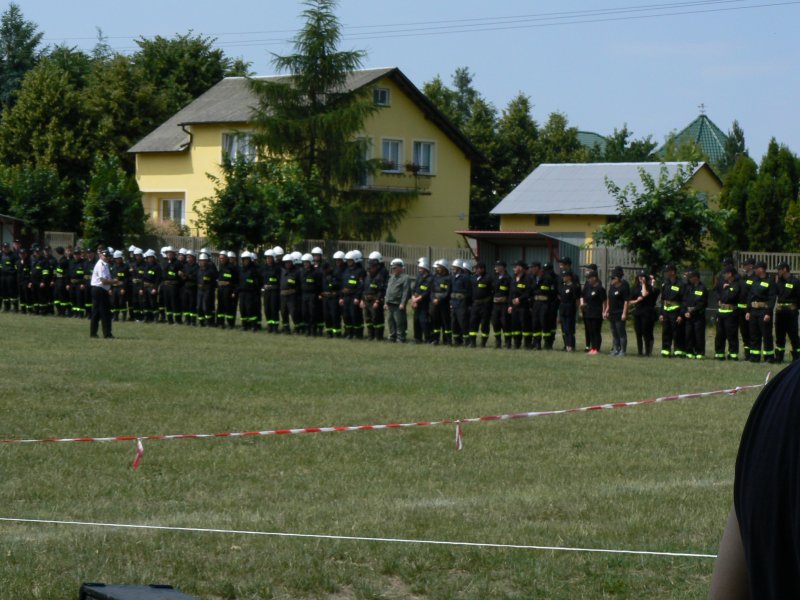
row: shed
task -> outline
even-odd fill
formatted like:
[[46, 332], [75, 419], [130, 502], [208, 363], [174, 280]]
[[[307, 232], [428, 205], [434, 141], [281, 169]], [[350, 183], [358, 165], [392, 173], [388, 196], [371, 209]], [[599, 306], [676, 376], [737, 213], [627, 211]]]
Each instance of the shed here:
[[562, 257], [567, 256], [572, 260], [573, 268], [577, 268], [580, 255], [580, 248], [576, 245], [558, 238], [554, 236], [531, 231], [508, 232], [504, 231], [466, 231], [456, 231], [456, 233], [463, 236], [475, 258], [489, 265], [498, 260], [504, 260], [509, 266], [520, 259], [528, 263], [535, 261], [555, 263]]

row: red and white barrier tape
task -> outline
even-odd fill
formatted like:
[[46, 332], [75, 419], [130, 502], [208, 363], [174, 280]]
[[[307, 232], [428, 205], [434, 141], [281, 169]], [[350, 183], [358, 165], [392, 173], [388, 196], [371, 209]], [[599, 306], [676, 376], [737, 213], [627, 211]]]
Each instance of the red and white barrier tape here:
[[137, 470], [144, 454], [143, 440], [171, 440], [249, 437], [261, 437], [281, 435], [381, 430], [456, 424], [455, 446], [457, 450], [463, 449], [462, 424], [492, 421], [504, 421], [537, 417], [631, 407], [685, 399], [706, 397], [718, 395], [735, 395], [741, 391], [763, 388], [768, 382], [772, 374], [768, 372], [764, 383], [706, 392], [680, 394], [638, 401], [609, 403], [568, 409], [526, 412], [458, 419], [444, 419], [436, 421], [425, 421], [368, 425], [311, 427], [257, 431], [211, 433], [207, 434], [183, 434], [130, 436], [58, 438], [24, 439], [0, 439], [0, 444], [11, 444], [89, 442], [136, 441], [136, 456], [132, 466]]

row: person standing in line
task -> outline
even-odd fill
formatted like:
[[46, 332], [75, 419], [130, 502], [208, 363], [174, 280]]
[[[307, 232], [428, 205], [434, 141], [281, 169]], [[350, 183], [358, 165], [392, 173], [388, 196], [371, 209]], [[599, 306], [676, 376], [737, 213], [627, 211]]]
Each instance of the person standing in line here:
[[388, 313], [389, 327], [389, 342], [405, 343], [407, 334], [407, 319], [406, 306], [411, 296], [411, 278], [405, 271], [404, 263], [401, 258], [396, 258], [391, 261], [391, 274], [387, 282], [385, 301], [385, 308]]
[[615, 268], [611, 275], [611, 283], [608, 290], [606, 303], [603, 316], [610, 322], [612, 337], [612, 345], [611, 356], [625, 356], [627, 349], [627, 337], [626, 326], [630, 294], [630, 289], [624, 278], [624, 271], [620, 268]]
[[480, 347], [485, 347], [490, 336], [490, 325], [493, 307], [492, 303], [493, 297], [492, 279], [486, 272], [486, 266], [482, 261], [475, 264], [474, 273], [471, 278], [471, 296], [469, 344], [473, 348], [477, 347], [478, 336], [480, 335]]
[[790, 265], [784, 261], [778, 265], [777, 292], [775, 319], [775, 363], [782, 363], [785, 355], [787, 335], [792, 345], [791, 354], [792, 360], [796, 360], [800, 355], [798, 351], [800, 344], [798, 337], [798, 307], [800, 303], [800, 282], [797, 277], [791, 274]]
[[418, 262], [417, 268], [418, 272], [412, 297], [412, 305], [414, 317], [414, 343], [418, 344], [430, 342], [430, 302], [433, 284], [433, 278], [430, 273], [430, 266], [429, 261], [426, 257], [421, 257]]
[[766, 262], [760, 261], [755, 266], [755, 273], [748, 293], [748, 307], [745, 317], [749, 325], [749, 343], [750, 349], [748, 361], [756, 363], [760, 362], [763, 355], [765, 362], [774, 363], [773, 326], [772, 321], [777, 295], [777, 287], [774, 281], [766, 275]]
[[581, 301], [581, 309], [583, 313], [586, 331], [586, 335], [589, 340], [589, 355], [597, 355], [600, 353], [602, 341], [602, 331], [603, 309], [607, 298], [606, 291], [600, 282], [596, 271], [588, 271], [586, 282], [583, 289]]
[[90, 338], [98, 338], [98, 327], [102, 321], [103, 338], [113, 338], [112, 332], [111, 309], [109, 291], [112, 285], [117, 285], [121, 282], [117, 278], [112, 278], [109, 266], [111, 255], [106, 249], [100, 252], [100, 258], [94, 266], [91, 278], [92, 309], [90, 325]]
[[742, 338], [742, 348], [745, 362], [750, 359], [750, 326], [746, 316], [749, 307], [748, 300], [751, 288], [755, 279], [754, 262], [753, 258], [745, 258], [742, 264], [743, 273], [740, 277], [741, 281], [740, 287], [741, 287], [738, 306], [740, 318], [739, 321], [740, 334]]
[[685, 332], [686, 358], [701, 359], [705, 358], [706, 320], [706, 311], [708, 303], [708, 291], [705, 285], [701, 282], [699, 270], [690, 270], [688, 278], [688, 283], [682, 309], [685, 327]]
[[685, 290], [685, 284], [678, 280], [676, 266], [672, 264], [667, 264], [664, 270], [665, 276], [661, 291], [662, 305], [661, 314], [659, 318], [662, 324], [662, 357], [684, 357], [684, 328], [682, 314], [680, 310], [684, 300]]
[[565, 346], [564, 350], [568, 352], [574, 352], [576, 341], [576, 322], [578, 306], [581, 295], [581, 290], [580, 286], [574, 279], [574, 274], [570, 269], [562, 272], [558, 291], [559, 301], [559, 315], [562, 331], [562, 335]]
[[740, 317], [739, 310], [737, 305], [741, 294], [741, 280], [737, 278], [736, 271], [732, 264], [723, 268], [721, 281], [717, 287], [718, 304], [715, 343], [715, 360], [726, 360], [726, 341], [728, 353], [727, 360], [738, 360], [739, 341], [738, 336], [738, 326]]
[[660, 292], [653, 278], [648, 276], [645, 271], [639, 271], [637, 275], [637, 282], [631, 292], [631, 299], [628, 307], [634, 307], [633, 315], [638, 355], [651, 356], [654, 344], [654, 329], [656, 318], [656, 302]]
[[492, 326], [495, 338], [495, 349], [500, 349], [502, 346], [502, 339], [504, 333], [506, 348], [510, 348], [512, 341], [507, 310], [509, 299], [509, 293], [511, 286], [511, 278], [507, 271], [506, 261], [498, 260], [495, 264], [495, 274], [492, 280], [493, 302], [491, 318]]

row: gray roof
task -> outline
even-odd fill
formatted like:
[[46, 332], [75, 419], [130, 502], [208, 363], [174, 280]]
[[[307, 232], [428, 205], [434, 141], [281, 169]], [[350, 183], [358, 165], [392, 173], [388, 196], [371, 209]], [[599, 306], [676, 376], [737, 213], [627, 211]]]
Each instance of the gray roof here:
[[[648, 163], [596, 163], [574, 164], [541, 164], [500, 202], [490, 213], [495, 215], [530, 214], [616, 215], [618, 211], [615, 199], [609, 194], [605, 184], [606, 176], [621, 188], [633, 183], [638, 189], [642, 187], [639, 169], [643, 169], [657, 180], [663, 163], [672, 177], [677, 171], [679, 166], [690, 168], [689, 162], [671, 162], [665, 163], [652, 162]], [[701, 163], [691, 173], [691, 177], [706, 164]]]
[[[229, 123], [234, 124], [248, 123], [252, 118], [258, 101], [247, 77], [227, 77], [212, 87], [162, 124], [132, 147], [128, 152], [135, 153], [158, 152], [178, 152], [187, 148], [190, 141], [189, 136], [180, 125]], [[394, 68], [383, 68], [358, 71], [349, 74], [346, 85], [347, 89], [354, 90], [373, 82], [391, 72]], [[279, 82], [289, 80], [287, 76], [254, 77], [255, 80]]]

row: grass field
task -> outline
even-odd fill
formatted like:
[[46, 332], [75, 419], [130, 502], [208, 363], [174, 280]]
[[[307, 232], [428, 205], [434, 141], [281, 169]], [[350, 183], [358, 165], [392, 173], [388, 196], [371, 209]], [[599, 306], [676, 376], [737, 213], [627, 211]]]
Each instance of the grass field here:
[[[599, 412], [464, 426], [464, 451], [453, 451], [453, 427], [254, 438], [146, 442], [142, 468], [133, 472], [134, 443], [0, 445], [0, 517], [52, 519], [263, 531], [715, 554], [730, 502], [734, 460], [741, 430], [757, 392], [722, 396]], [[762, 383], [769, 366], [728, 363], [392, 345], [126, 323], [115, 324], [116, 340], [89, 340], [87, 322], [0, 314], [1, 354], [0, 438], [22, 438], [193, 433], [441, 419], [570, 407]], [[0, 522], [0, 598], [76, 598], [80, 582], [167, 583], [204, 599], [307, 598], [699, 598], [706, 594], [713, 563], [711, 559], [618, 555], [119, 529]]]

